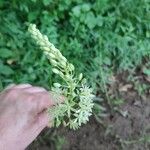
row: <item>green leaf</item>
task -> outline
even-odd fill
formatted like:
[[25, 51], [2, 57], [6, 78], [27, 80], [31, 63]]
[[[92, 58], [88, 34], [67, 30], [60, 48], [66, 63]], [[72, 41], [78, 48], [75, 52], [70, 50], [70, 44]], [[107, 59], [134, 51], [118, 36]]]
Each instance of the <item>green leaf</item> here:
[[91, 5], [87, 3], [85, 4], [83, 4], [81, 8], [83, 10], [81, 11], [87, 12], [91, 9]]
[[5, 75], [12, 75], [14, 72], [10, 67], [1, 63], [0, 64], [0, 74]]
[[33, 11], [35, 12], [31, 12], [28, 14], [28, 18], [29, 22], [31, 22], [37, 19], [37, 17], [39, 13], [38, 11]]
[[72, 10], [74, 16], [79, 17], [81, 13], [81, 9], [80, 6], [75, 6]]
[[87, 14], [85, 20], [86, 21], [84, 21], [87, 26], [91, 29], [92, 29], [96, 26], [97, 22], [97, 21], [93, 13], [94, 12], [90, 12], [88, 13]]
[[0, 58], [8, 58], [12, 56], [13, 55], [12, 51], [5, 48], [1, 48], [3, 49], [0, 49]]
[[43, 0], [43, 4], [46, 6], [47, 6], [53, 1], [51, 0]]
[[148, 76], [150, 76], [150, 69], [144, 68], [143, 71], [144, 74]]
[[111, 65], [111, 59], [109, 57], [105, 57], [104, 60], [103, 60], [106, 65]]
[[103, 22], [103, 17], [99, 15], [99, 17], [98, 15], [96, 19], [97, 21], [97, 25], [101, 27], [102, 26], [104, 21]]

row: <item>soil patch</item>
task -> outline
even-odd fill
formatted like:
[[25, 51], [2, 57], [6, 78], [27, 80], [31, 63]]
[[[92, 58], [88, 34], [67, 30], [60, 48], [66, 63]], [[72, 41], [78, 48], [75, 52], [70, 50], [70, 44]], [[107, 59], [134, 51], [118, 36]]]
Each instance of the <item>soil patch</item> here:
[[[70, 130], [62, 127], [58, 129], [53, 129], [47, 130], [27, 149], [48, 150], [53, 150], [57, 149], [66, 150], [122, 150], [120, 149], [127, 150], [149, 150], [150, 148], [150, 97], [148, 96], [144, 97], [140, 97], [135, 91], [129, 91], [123, 92], [121, 94], [122, 99], [126, 102], [118, 108], [118, 113], [110, 114], [103, 121], [103, 125], [101, 124], [92, 117], [87, 125], [83, 125], [79, 130], [75, 131]], [[124, 116], [119, 112], [127, 114]], [[149, 142], [147, 141], [149, 137]]]

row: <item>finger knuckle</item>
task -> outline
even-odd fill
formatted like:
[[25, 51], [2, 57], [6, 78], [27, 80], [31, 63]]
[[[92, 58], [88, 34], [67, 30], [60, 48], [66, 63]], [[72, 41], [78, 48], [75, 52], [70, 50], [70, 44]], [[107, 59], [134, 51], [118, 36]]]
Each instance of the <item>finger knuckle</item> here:
[[28, 105], [32, 106], [33, 107], [37, 106], [36, 105], [36, 99], [34, 95], [33, 94], [29, 94], [29, 97], [28, 95], [26, 102], [27, 100]]

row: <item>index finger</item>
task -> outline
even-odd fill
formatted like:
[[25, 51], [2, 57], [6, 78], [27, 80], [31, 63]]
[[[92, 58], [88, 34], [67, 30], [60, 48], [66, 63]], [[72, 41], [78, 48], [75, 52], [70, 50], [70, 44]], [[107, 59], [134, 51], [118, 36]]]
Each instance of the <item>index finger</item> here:
[[36, 93], [36, 100], [38, 104], [38, 111], [43, 111], [43, 110], [53, 106], [55, 105], [63, 102], [65, 98], [63, 96], [56, 94], [55, 94], [52, 92], [46, 91], [42, 91], [44, 92]]

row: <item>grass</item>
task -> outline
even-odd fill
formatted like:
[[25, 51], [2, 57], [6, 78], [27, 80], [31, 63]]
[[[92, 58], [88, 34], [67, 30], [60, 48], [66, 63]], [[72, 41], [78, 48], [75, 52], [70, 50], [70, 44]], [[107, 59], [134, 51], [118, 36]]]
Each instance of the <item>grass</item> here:
[[[30, 42], [28, 34], [26, 34], [27, 22], [33, 22], [37, 24], [43, 33], [45, 33], [56, 46], [63, 50], [62, 52], [74, 65], [78, 67], [78, 72], [85, 72], [91, 84], [96, 90], [98, 85], [106, 94], [105, 84], [109, 82], [108, 78], [117, 71], [129, 70], [136, 68], [137, 65], [141, 65], [144, 57], [149, 57], [150, 51], [149, 36], [150, 38], [150, 29], [149, 22], [150, 16], [148, 12], [150, 4], [147, 0], [142, 1], [138, 0], [135, 2], [128, 0], [124, 1], [120, 0], [108, 1], [110, 0], [92, 1], [84, 1], [80, 0], [74, 1], [60, 1], [42, 0], [44, 1], [32, 0], [22, 1], [14, 0], [12, 5], [7, 5], [6, 1], [2, 0], [0, 4], [1, 11], [0, 12], [1, 19], [0, 38], [1, 38], [0, 47], [1, 57], [0, 66], [1, 88], [13, 82], [29, 82], [37, 85], [41, 85], [47, 87], [51, 86], [54, 78], [52, 73], [44, 56], [37, 50], [38, 48]], [[48, 81], [50, 76], [52, 81]]]
[[[55, 81], [61, 82], [59, 78], [54, 75], [50, 66], [44, 55], [40, 52], [38, 48], [32, 41], [28, 33], [27, 32], [28, 24], [32, 22], [37, 24], [42, 33], [46, 34], [52, 43], [62, 50], [62, 54], [72, 63], [75, 65], [77, 73], [83, 72], [85, 76], [88, 80], [90, 85], [94, 88], [95, 94], [99, 91], [103, 94], [108, 103], [111, 105], [111, 99], [108, 94], [108, 86], [111, 82], [111, 77], [119, 72], [128, 71], [131, 75], [138, 66], [142, 66], [144, 60], [148, 62], [150, 54], [150, 27], [149, 23], [150, 17], [149, 13], [150, 5], [149, 1], [145, 0], [144, 1], [138, 0], [135, 2], [131, 0], [113, 0], [115, 1], [107, 0], [94, 1], [72, 0], [58, 1], [45, 0], [41, 1], [37, 0], [29, 0], [25, 1], [21, 0], [13, 0], [12, 4], [8, 3], [7, 1], [1, 0], [0, 5], [0, 20], [1, 24], [0, 31], [0, 88], [1, 90], [10, 83], [29, 83], [50, 89]], [[139, 87], [136, 83], [136, 89], [141, 93], [145, 87]], [[146, 71], [146, 68], [144, 73], [148, 73], [149, 64]]]

